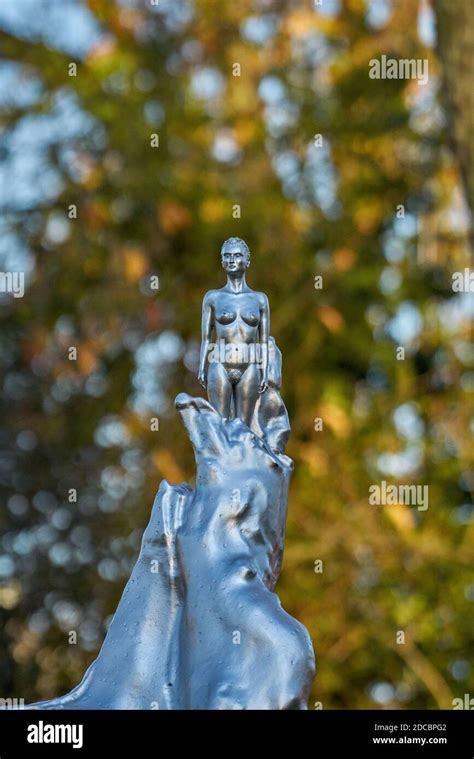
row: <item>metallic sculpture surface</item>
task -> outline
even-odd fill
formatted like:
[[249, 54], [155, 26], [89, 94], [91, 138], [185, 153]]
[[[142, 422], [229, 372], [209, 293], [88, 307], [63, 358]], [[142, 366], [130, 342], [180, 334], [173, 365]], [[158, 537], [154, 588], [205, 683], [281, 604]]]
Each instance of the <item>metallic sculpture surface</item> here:
[[[222, 266], [227, 274], [227, 284], [220, 289], [207, 292], [203, 300], [202, 313], [202, 336], [198, 380], [208, 392], [209, 401], [224, 418], [238, 417], [258, 434], [265, 437], [271, 448], [278, 452], [284, 452], [290, 431], [288, 416], [279, 392], [281, 381], [281, 354], [269, 332], [270, 317], [268, 299], [264, 293], [254, 291], [246, 284], [245, 273], [250, 264], [250, 252], [246, 243], [239, 238], [230, 238], [222, 245], [221, 256]], [[214, 333], [216, 342], [211, 342]]]
[[[161, 483], [143, 539], [140, 553], [97, 658], [88, 669], [81, 683], [65, 696], [27, 707], [36, 709], [306, 709], [315, 668], [312, 644], [306, 628], [284, 611], [274, 590], [281, 569], [287, 508], [287, 491], [293, 463], [283, 452], [289, 435], [288, 416], [280, 395], [281, 354], [268, 333], [269, 313], [267, 297], [249, 289], [244, 280], [250, 258], [246, 244], [234, 237], [222, 248], [222, 261], [229, 277], [226, 287], [206, 294], [203, 305], [203, 338], [198, 379], [207, 387], [210, 401], [180, 393], [175, 401], [194, 449], [197, 468], [196, 487]], [[226, 347], [240, 344], [250, 347], [260, 343], [265, 348], [257, 361], [251, 362], [244, 349], [236, 359]], [[213, 331], [224, 344], [224, 353], [208, 359]]]

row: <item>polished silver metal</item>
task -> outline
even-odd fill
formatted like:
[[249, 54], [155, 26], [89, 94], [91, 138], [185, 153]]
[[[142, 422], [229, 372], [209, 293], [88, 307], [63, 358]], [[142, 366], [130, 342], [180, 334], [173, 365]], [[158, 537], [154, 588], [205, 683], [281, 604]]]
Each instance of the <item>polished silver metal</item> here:
[[[175, 400], [194, 449], [197, 469], [196, 487], [161, 483], [143, 539], [140, 553], [99, 653], [79, 685], [64, 696], [27, 707], [34, 709], [306, 709], [315, 670], [314, 650], [307, 629], [284, 610], [274, 590], [281, 568], [287, 510], [288, 485], [294, 462], [283, 453], [289, 434], [288, 416], [280, 395], [281, 354], [269, 333], [269, 311], [267, 297], [247, 287], [244, 274], [251, 257], [244, 242], [233, 237], [223, 245], [222, 259], [229, 278], [226, 287], [206, 294], [203, 306], [203, 341], [198, 379], [207, 387], [210, 401], [181, 394]], [[249, 346], [264, 344], [266, 357], [251, 362], [245, 348], [237, 360], [226, 358], [225, 350], [239, 343]], [[213, 334], [224, 340], [224, 359], [208, 361]]]
[[250, 251], [246, 243], [237, 236], [226, 240], [221, 247], [221, 263], [227, 275], [227, 282], [222, 288], [208, 291], [204, 297], [202, 307], [202, 334], [198, 378], [202, 386], [207, 390], [210, 403], [225, 418], [239, 418], [258, 434], [265, 436], [268, 430], [270, 446], [278, 452], [284, 452], [290, 429], [289, 420], [279, 392], [281, 383], [281, 357], [274, 340], [269, 334], [270, 314], [267, 295], [253, 290], [247, 285], [245, 273], [250, 265]]

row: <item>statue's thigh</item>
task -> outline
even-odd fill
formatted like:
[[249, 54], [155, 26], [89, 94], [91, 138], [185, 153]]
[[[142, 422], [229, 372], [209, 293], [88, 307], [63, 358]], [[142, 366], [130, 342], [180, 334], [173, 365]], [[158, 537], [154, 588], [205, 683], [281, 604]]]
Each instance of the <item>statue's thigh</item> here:
[[230, 413], [230, 406], [232, 395], [232, 386], [230, 382], [226, 371], [222, 364], [218, 362], [209, 363], [207, 374], [207, 388], [209, 400], [213, 407], [224, 417], [229, 417]]
[[240, 418], [250, 427], [255, 406], [258, 396], [258, 388], [260, 380], [260, 373], [257, 364], [251, 364], [244, 372], [239, 382], [235, 387], [235, 392], [236, 414]]

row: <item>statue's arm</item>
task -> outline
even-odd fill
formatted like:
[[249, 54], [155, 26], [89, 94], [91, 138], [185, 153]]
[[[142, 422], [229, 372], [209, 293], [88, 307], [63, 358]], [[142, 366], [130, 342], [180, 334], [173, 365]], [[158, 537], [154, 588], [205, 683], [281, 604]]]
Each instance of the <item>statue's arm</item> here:
[[265, 391], [268, 385], [268, 344], [270, 325], [270, 312], [268, 299], [266, 295], [262, 293], [262, 298], [260, 310], [260, 337], [261, 349], [262, 363], [261, 367], [262, 371], [261, 381], [259, 387], [259, 392], [261, 393]]
[[213, 309], [211, 292], [207, 292], [203, 300], [202, 311], [201, 342], [200, 357], [198, 375], [198, 379], [201, 385], [206, 389], [206, 365], [210, 342], [212, 337], [213, 319]]

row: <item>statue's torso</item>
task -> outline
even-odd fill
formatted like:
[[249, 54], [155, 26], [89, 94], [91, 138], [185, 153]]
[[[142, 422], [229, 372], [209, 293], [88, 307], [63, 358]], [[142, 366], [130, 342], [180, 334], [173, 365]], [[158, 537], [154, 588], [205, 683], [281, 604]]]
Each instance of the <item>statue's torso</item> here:
[[[259, 328], [261, 320], [261, 312], [263, 300], [262, 294], [251, 290], [240, 293], [233, 293], [222, 290], [216, 290], [211, 293], [210, 302], [213, 312], [213, 323], [216, 344], [221, 342], [227, 346], [248, 345], [257, 344], [259, 340]], [[243, 358], [227, 350], [225, 358], [222, 363], [232, 365], [241, 364], [245, 365], [247, 361]]]

